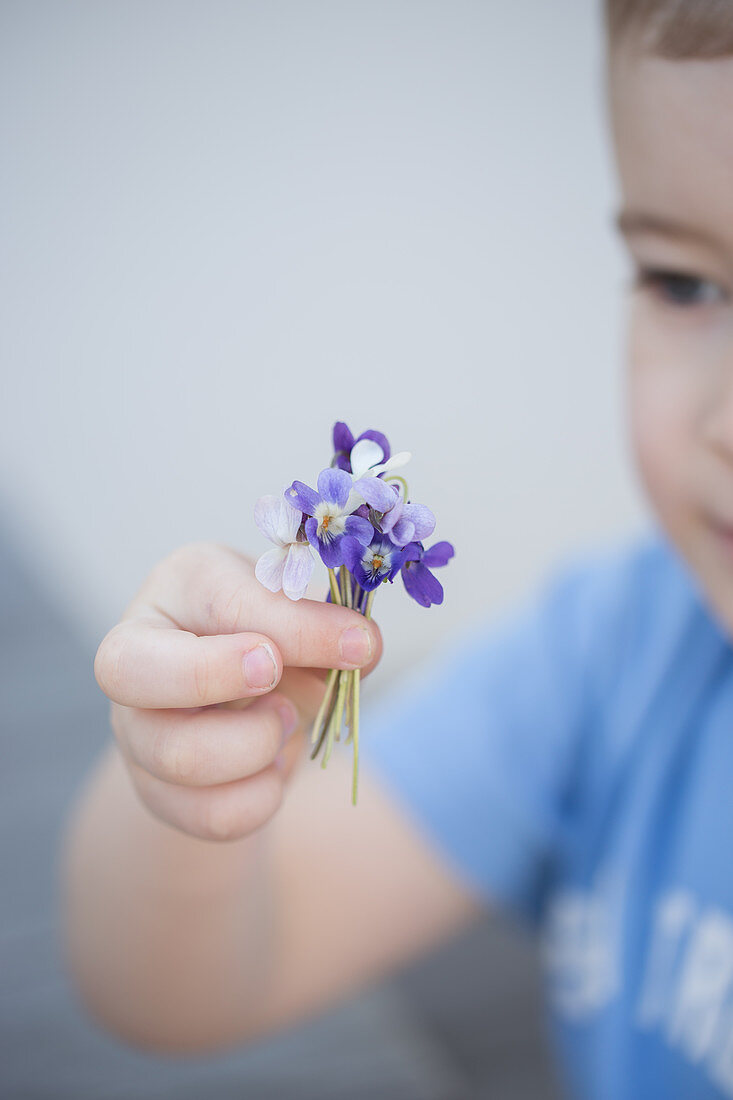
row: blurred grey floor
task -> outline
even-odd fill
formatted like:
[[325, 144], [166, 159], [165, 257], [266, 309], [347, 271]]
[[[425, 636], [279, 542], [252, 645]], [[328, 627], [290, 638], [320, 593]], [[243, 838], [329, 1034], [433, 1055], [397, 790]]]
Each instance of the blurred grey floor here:
[[550, 1100], [557, 1097], [551, 1063], [543, 1044], [535, 955], [524, 937], [492, 918], [382, 985], [306, 1025], [226, 1056], [190, 1059], [158, 1058], [132, 1050], [102, 1032], [84, 1016], [64, 975], [57, 947], [55, 859], [61, 822], [87, 768], [107, 736], [107, 704], [93, 680], [92, 656], [22, 564], [21, 555], [0, 523], [0, 869], [0, 1100], [121, 1100], [163, 1098], [282, 1100], [377, 1100]]

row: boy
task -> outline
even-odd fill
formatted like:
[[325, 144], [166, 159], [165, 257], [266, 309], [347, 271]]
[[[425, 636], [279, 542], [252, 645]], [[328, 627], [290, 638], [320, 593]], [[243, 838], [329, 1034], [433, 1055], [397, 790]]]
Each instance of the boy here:
[[69, 832], [66, 867], [68, 941], [75, 975], [91, 1008], [131, 1041], [170, 1050], [206, 1049], [254, 1038], [325, 1005], [456, 932], [490, 903], [503, 903], [534, 924], [542, 936], [550, 1000], [573, 1091], [581, 1097], [733, 1097], [733, 798], [733, 88], [733, 0], [608, 0], [611, 119], [624, 198], [619, 224], [636, 266], [628, 392], [631, 445], [659, 530], [635, 544], [572, 562], [512, 614], [440, 662], [429, 677], [364, 727], [360, 806], [348, 808], [350, 759], [337, 752], [326, 770], [303, 766], [309, 721], [320, 699], [323, 667], [372, 669], [380, 654], [379, 629], [343, 608], [274, 596], [256, 583], [250, 563], [227, 548], [204, 544], [184, 547], [159, 564], [99, 649], [94, 670], [109, 697], [115, 739], [84, 794]]

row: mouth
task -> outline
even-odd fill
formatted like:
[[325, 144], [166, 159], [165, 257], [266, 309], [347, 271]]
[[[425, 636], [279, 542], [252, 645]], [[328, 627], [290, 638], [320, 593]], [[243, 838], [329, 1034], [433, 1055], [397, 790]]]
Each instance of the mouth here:
[[709, 517], [708, 523], [716, 539], [726, 552], [733, 557], [733, 523], [729, 523], [720, 520], [714, 517]]

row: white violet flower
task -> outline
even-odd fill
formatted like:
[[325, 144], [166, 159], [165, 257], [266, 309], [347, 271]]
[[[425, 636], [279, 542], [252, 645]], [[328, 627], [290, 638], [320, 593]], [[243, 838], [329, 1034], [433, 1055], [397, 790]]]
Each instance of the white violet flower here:
[[296, 601], [304, 596], [313, 570], [316, 554], [304, 535], [299, 540], [298, 535], [301, 530], [302, 514], [300, 509], [293, 508], [285, 498], [268, 495], [260, 498], [255, 505], [255, 521], [261, 532], [276, 546], [260, 556], [256, 564], [255, 576], [269, 591], [276, 592], [281, 589], [289, 599]]

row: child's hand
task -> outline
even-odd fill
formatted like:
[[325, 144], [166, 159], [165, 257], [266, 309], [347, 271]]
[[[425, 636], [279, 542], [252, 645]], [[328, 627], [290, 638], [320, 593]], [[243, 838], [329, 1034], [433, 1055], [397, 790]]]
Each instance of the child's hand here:
[[347, 609], [305, 599], [295, 602], [265, 590], [255, 578], [252, 563], [233, 550], [213, 543], [196, 543], [179, 548], [155, 567], [117, 625], [104, 638], [95, 657], [95, 679], [112, 701], [111, 725], [139, 797], [156, 817], [191, 835], [212, 840], [233, 840], [253, 832], [269, 819], [281, 804], [284, 784], [304, 752], [309, 726], [323, 694], [324, 674], [313, 670], [361, 667], [369, 672], [381, 655], [381, 636], [374, 623]]

